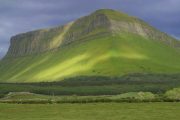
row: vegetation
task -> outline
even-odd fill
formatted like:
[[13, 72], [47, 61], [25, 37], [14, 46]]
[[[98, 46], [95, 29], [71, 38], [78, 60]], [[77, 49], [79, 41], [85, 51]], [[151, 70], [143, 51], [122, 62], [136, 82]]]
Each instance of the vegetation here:
[[132, 104], [126, 103], [96, 103], [98, 104], [92, 103], [94, 104], [51, 104], [41, 105], [35, 104], [37, 105], [31, 104], [24, 105], [10, 104], [0, 104], [0, 118], [3, 120], [21, 120], [19, 119], [28, 120], [41, 120], [39, 119], [48, 120], [80, 120], [96, 120], [94, 119], [103, 120], [117, 120], [121, 119], [126, 120], [159, 120], [163, 118], [163, 120], [179, 120], [180, 116], [179, 112], [180, 108], [180, 103], [130, 103]]
[[60, 96], [50, 95], [43, 95], [26, 92], [11, 92], [8, 94], [4, 95], [4, 97], [0, 99], [0, 102], [3, 103], [12, 103], [31, 104], [37, 104], [56, 103], [93, 103], [102, 102], [100, 103], [107, 102], [148, 102], [180, 102], [179, 92], [179, 88], [175, 88], [166, 92], [165, 94], [154, 94], [150, 92], [131, 92], [115, 95], [108, 95], [90, 96], [79, 96], [75, 95], [67, 96], [58, 95]]
[[[124, 35], [109, 36], [105, 38], [97, 38], [93, 40], [84, 42], [78, 42], [67, 46], [62, 49], [55, 52], [49, 52], [37, 55], [34, 55], [23, 57], [5, 59], [0, 62], [0, 81], [3, 82], [45, 82], [59, 81], [65, 78], [80, 76], [107, 76], [112, 77], [116, 76], [118, 77], [126, 74], [133, 73], [157, 73], [170, 74], [179, 73], [180, 69], [180, 53], [174, 49], [168, 46], [158, 42], [151, 40], [146, 39], [140, 36], [131, 34], [122, 34]], [[98, 46], [101, 45], [101, 47]]]
[[121, 77], [117, 78], [110, 77], [112, 78], [106, 77], [79, 77], [67, 79], [63, 81], [58, 82], [36, 83], [1, 83], [0, 86], [0, 92], [1, 96], [2, 96], [9, 93], [10, 92], [28, 92], [40, 94], [51, 95], [103, 95], [113, 95], [130, 92], [137, 92], [141, 91], [148, 92], [152, 92], [158, 94], [160, 94], [166, 92], [166, 91], [171, 89], [180, 87], [180, 75], [178, 74], [169, 75], [157, 74], [131, 74], [133, 75], [128, 75]]
[[171, 90], [170, 90], [165, 93], [165, 97], [168, 99], [173, 100], [179, 100], [180, 102], [180, 88], [175, 88]]
[[91, 77], [99, 76], [106, 77], [121, 77], [125, 75], [136, 73], [145, 74], [164, 74], [170, 75], [179, 74], [180, 68], [180, 54], [179, 49], [175, 49], [179, 46], [179, 41], [177, 41], [171, 37], [159, 31], [142, 21], [138, 19], [119, 12], [118, 11], [102, 9], [103, 10], [98, 10], [88, 16], [83, 17], [62, 27], [58, 27], [50, 29], [40, 30], [30, 32], [12, 37], [11, 46], [6, 57], [0, 62], [0, 82], [11, 83], [22, 83], [63, 81], [64, 79], [75, 78], [80, 76]]
[[0, 102], [5, 103], [13, 103], [30, 104], [39, 103], [43, 104], [48, 103], [89, 103], [106, 102], [151, 102], [156, 100], [157, 102], [155, 95], [149, 92], [136, 92], [126, 93], [118, 95], [94, 96], [75, 96], [77, 95], [71, 96], [53, 96], [41, 95], [25, 92], [21, 92], [13, 93], [15, 92], [7, 94], [4, 98], [3, 97], [0, 101]]
[[[48, 120], [50, 119], [55, 120], [97, 120], [117, 120], [121, 119], [126, 120], [179, 120], [180, 102], [180, 53], [178, 49], [180, 42], [161, 32], [150, 26], [137, 18], [112, 10], [99, 10], [89, 16], [81, 18], [76, 21], [64, 26], [51, 29], [39, 30], [19, 35], [12, 37], [11, 46], [5, 58], [0, 61], [0, 119], [5, 120], [41, 120], [39, 119]], [[65, 104], [57, 104], [59, 103], [67, 103]], [[87, 104], [79, 104], [81, 103], [89, 103]]]

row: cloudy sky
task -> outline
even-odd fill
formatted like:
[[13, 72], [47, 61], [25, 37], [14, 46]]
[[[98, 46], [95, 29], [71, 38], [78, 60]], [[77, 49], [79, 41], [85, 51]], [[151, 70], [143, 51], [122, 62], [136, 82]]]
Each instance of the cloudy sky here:
[[16, 34], [33, 30], [41, 28], [51, 27], [64, 24], [68, 22], [72, 21], [80, 17], [88, 14], [98, 9], [104, 8], [108, 8], [117, 10], [122, 11], [131, 15], [136, 16], [144, 20], [159, 29], [177, 38], [180, 38], [180, 0], [0, 0], [0, 58], [8, 51], [10, 37]]

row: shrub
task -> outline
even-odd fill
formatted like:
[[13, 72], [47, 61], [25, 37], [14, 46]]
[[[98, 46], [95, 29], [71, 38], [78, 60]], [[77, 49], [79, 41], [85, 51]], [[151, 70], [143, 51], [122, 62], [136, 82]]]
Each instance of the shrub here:
[[180, 88], [174, 88], [174, 89], [167, 91], [164, 96], [166, 99], [166, 100], [173, 101], [180, 101]]

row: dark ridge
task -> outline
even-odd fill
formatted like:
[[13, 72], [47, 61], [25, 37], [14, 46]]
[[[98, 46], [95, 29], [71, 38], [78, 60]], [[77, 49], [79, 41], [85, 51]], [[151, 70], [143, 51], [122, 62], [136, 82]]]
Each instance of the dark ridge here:
[[126, 75], [122, 77], [114, 77], [114, 78], [98, 76], [94, 77], [78, 77], [66, 79], [63, 81], [57, 82], [53, 82], [31, 83], [0, 83], [0, 89], [1, 87], [0, 96], [2, 96], [12, 91], [15, 92], [28, 92], [40, 94], [51, 95], [113, 95], [130, 92], [141, 92], [139, 91], [156, 93], [160, 94], [163, 93], [168, 90], [178, 87], [180, 87], [180, 74], [173, 74], [169, 75], [165, 74], [133, 74], [131, 75]]

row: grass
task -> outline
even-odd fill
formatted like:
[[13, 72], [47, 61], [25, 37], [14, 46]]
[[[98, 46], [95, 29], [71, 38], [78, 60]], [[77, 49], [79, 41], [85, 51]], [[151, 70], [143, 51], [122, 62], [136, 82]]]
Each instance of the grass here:
[[122, 120], [120, 119], [127, 120], [161, 120], [159, 119], [168, 120], [179, 120], [180, 118], [180, 113], [179, 115], [180, 107], [180, 103], [130, 103], [132, 104], [126, 103], [98, 103], [96, 104], [55, 104], [37, 105], [30, 104], [32, 105], [26, 104], [27, 105], [17, 104], [0, 104], [0, 118], [3, 120], [22, 120], [20, 119], [27, 120], [79, 120], [85, 120], [83, 119], [90, 120]]
[[113, 95], [130, 92], [137, 92], [141, 91], [146, 92], [152, 92], [157, 94], [166, 92], [166, 91], [171, 89], [180, 87], [180, 75], [178, 74], [169, 75], [159, 74], [134, 74], [130, 75], [126, 75], [122, 77], [116, 77], [112, 78], [106, 77], [79, 77], [67, 79], [63, 81], [56, 82], [38, 83], [8, 83], [10, 84], [5, 83], [1, 83], [0, 86], [0, 95], [2, 96], [9, 93], [10, 92], [28, 92], [40, 94], [53, 95]]
[[49, 52], [38, 55], [34, 55], [9, 59], [8, 58], [1, 61], [0, 66], [0, 82], [45, 82], [59, 81], [65, 78], [80, 76], [121, 76], [125, 74], [134, 73], [167, 73], [169, 74], [174, 73], [178, 73], [180, 70], [180, 54], [177, 50], [166, 45], [155, 41], [146, 39], [137, 35], [129, 34], [122, 34], [124, 35], [109, 36], [102, 38], [97, 38], [93, 40], [89, 40], [84, 42], [79, 42], [71, 44], [54, 52]]
[[117, 11], [109, 9], [101, 9], [99, 10], [98, 10], [94, 13], [95, 15], [100, 14], [104, 14], [105, 15], [111, 20], [123, 21], [128, 22], [126, 21], [131, 22], [135, 22], [136, 20], [136, 18], [128, 15], [124, 13]]

